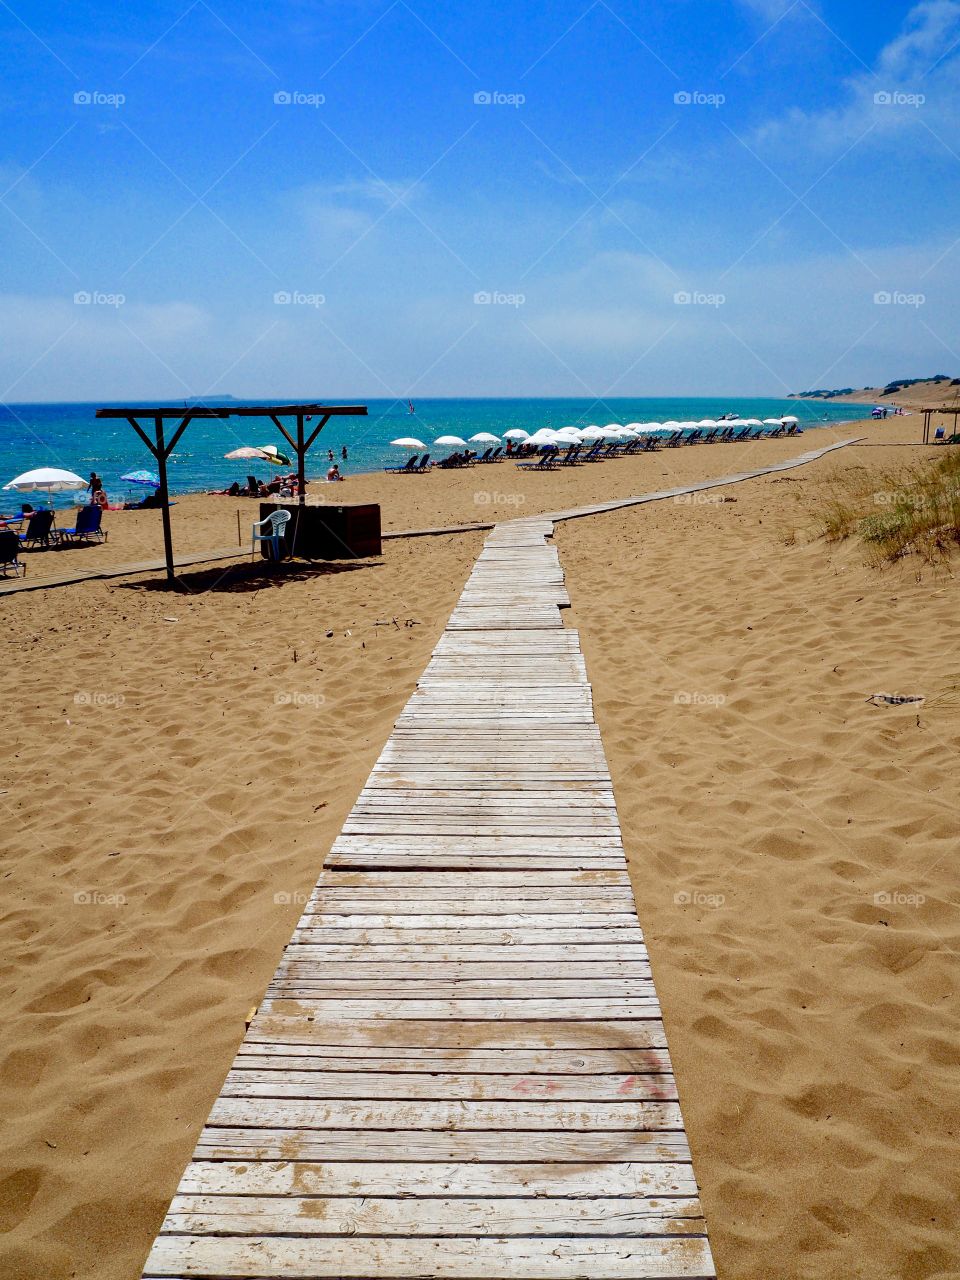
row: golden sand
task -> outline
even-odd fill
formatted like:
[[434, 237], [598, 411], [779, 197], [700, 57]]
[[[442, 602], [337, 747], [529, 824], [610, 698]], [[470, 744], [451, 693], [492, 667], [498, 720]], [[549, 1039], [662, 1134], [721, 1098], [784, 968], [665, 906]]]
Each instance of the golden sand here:
[[[556, 537], [586, 655], [719, 1270], [724, 1280], [899, 1280], [960, 1274], [955, 1135], [960, 1107], [955, 767], [960, 718], [954, 579], [908, 563], [879, 572], [852, 542], [829, 548], [811, 534], [830, 476], [909, 465], [938, 451], [897, 446], [917, 436], [917, 418], [745, 446], [689, 448], [537, 476], [505, 466], [420, 477], [355, 477], [337, 491], [344, 501], [379, 500], [392, 529], [531, 514], [758, 466], [855, 433], [870, 439], [807, 467], [686, 502], [669, 501], [560, 525]], [[247, 580], [211, 568], [189, 577], [186, 595], [158, 590], [158, 574], [31, 592], [5, 600], [4, 916], [0, 922], [0, 1094], [5, 1120], [0, 1169], [0, 1274], [13, 1280], [131, 1280], [138, 1272], [232, 1057], [331, 844], [450, 613], [483, 539], [472, 534], [387, 542], [383, 559]], [[212, 548], [236, 539], [236, 502], [196, 498], [178, 505], [178, 550]], [[76, 562], [159, 554], [155, 513], [113, 513], [109, 545], [75, 552]], [[876, 708], [864, 700], [878, 690], [926, 695], [923, 708]]]

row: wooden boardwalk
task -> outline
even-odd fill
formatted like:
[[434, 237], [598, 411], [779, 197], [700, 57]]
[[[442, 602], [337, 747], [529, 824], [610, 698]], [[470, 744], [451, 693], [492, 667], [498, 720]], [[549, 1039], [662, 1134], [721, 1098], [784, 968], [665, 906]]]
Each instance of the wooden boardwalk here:
[[500, 523], [488, 536], [453, 616], [346, 823], [226, 1080], [145, 1267], [148, 1277], [440, 1278], [486, 1280], [590, 1277], [711, 1277], [715, 1276], [654, 986], [628, 877], [613, 794], [576, 631], [563, 628], [560, 607], [568, 602], [548, 519]]

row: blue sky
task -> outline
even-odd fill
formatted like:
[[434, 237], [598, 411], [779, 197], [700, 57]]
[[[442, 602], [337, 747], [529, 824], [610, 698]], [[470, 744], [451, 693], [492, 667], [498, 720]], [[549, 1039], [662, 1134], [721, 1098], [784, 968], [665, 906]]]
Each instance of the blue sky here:
[[562, 0], [547, 6], [489, 0], [454, 6], [430, 0], [320, 4], [305, 0], [117, 4], [0, 2], [0, 91], [0, 400], [179, 398], [194, 394], [327, 396], [777, 394], [812, 386], [861, 386], [897, 376], [960, 372], [956, 300], [960, 283], [960, 0], [925, 0], [913, 7], [876, 0], [675, 0], [653, 4]]

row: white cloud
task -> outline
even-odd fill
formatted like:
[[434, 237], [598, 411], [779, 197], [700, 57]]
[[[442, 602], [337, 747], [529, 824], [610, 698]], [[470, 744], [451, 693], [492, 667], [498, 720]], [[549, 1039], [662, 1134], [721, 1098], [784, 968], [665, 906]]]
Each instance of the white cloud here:
[[803, 15], [809, 16], [809, 6], [804, 2], [798, 2], [798, 0], [741, 0], [742, 4], [768, 22], [773, 23], [785, 17], [788, 13], [792, 16]]
[[907, 15], [901, 32], [880, 50], [873, 69], [863, 71], [843, 81], [839, 106], [828, 110], [807, 112], [799, 108], [758, 128], [755, 135], [759, 142], [797, 141], [809, 149], [833, 150], [861, 142], [876, 147], [907, 136], [926, 147], [944, 149], [939, 138], [952, 147], [960, 117], [960, 82], [956, 73], [960, 64], [960, 0], [921, 0]]

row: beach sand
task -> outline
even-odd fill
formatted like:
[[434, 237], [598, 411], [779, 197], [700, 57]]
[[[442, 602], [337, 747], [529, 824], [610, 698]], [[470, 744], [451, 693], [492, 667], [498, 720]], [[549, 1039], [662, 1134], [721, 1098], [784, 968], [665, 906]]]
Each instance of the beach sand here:
[[[834, 477], [896, 471], [938, 451], [896, 444], [919, 435], [917, 418], [745, 446], [682, 449], [553, 475], [522, 476], [509, 466], [431, 476], [351, 478], [337, 493], [345, 501], [382, 500], [385, 528], [525, 515], [739, 470], [862, 433], [869, 441], [790, 473], [721, 490], [731, 501], [664, 502], [560, 525], [556, 535], [587, 662], [722, 1280], [887, 1280], [960, 1275], [955, 1136], [960, 1109], [954, 758], [960, 729], [960, 665], [955, 656], [955, 582], [945, 571], [868, 568], [856, 543], [828, 547], [811, 532]], [[483, 534], [387, 541], [382, 560], [249, 578], [212, 568], [190, 575], [188, 595], [157, 590], [158, 574], [30, 592], [7, 599], [3, 685], [8, 753], [0, 781], [7, 837], [0, 928], [0, 1101], [6, 1118], [0, 1164], [0, 1274], [13, 1280], [136, 1277], [241, 1037], [333, 840], [457, 599]], [[184, 500], [180, 550], [229, 544], [230, 499]], [[110, 543], [75, 556], [150, 554], [145, 516], [116, 513]], [[922, 709], [871, 707], [864, 700], [875, 691], [926, 694]], [[479, 492], [524, 499], [474, 502]]]

